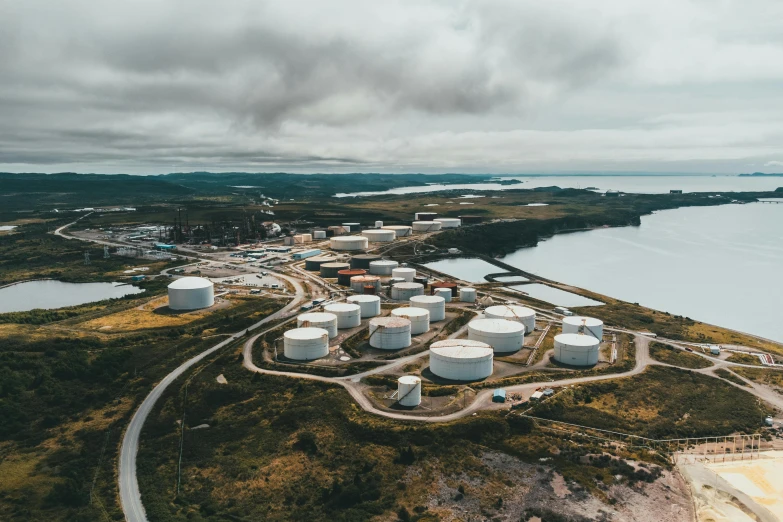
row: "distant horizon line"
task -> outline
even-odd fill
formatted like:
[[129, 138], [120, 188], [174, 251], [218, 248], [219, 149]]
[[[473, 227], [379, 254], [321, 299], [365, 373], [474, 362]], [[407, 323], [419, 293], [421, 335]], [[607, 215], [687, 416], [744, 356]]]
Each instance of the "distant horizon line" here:
[[442, 176], [486, 176], [500, 178], [539, 177], [671, 177], [732, 177], [757, 175], [762, 176], [781, 175], [773, 172], [720, 173], [708, 172], [699, 173], [689, 172], [622, 171], [616, 172], [590, 171], [572, 171], [541, 173], [491, 173], [473, 172], [469, 173], [457, 172], [442, 172], [434, 173], [412, 172], [348, 172], [344, 173], [326, 172], [315, 172], [305, 173], [278, 171], [221, 171], [196, 170], [187, 172], [139, 173], [111, 173], [64, 171], [56, 172], [20, 172], [0, 171], [0, 174], [19, 175], [43, 175], [50, 176], [69, 174], [74, 175], [97, 176], [166, 176], [199, 174], [222, 175], [271, 175], [318, 176], [372, 175], [395, 176], [399, 175]]

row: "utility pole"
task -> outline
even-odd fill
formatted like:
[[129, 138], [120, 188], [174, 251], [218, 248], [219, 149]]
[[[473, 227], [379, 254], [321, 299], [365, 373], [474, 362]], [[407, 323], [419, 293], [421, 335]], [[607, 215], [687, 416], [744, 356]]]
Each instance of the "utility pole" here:
[[90, 255], [88, 251], [85, 251], [84, 256], [84, 265], [89, 265], [91, 264]]

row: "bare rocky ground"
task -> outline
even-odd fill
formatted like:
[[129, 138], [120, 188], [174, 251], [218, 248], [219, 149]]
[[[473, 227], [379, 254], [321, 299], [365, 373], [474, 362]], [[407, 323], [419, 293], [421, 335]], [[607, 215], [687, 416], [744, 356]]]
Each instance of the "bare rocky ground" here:
[[[478, 475], [462, 473], [437, 478], [428, 489], [427, 512], [443, 521], [489, 521], [496, 522], [549, 520], [567, 522], [689, 522], [695, 519], [688, 487], [679, 475], [665, 471], [654, 483], [643, 483], [639, 486], [613, 485], [606, 492], [608, 497], [618, 501], [612, 506], [575, 483], [567, 483], [563, 476], [544, 464], [536, 465], [526, 463], [512, 456], [495, 452], [486, 452], [479, 457], [487, 472]], [[415, 468], [410, 470], [412, 482], [423, 477]]]

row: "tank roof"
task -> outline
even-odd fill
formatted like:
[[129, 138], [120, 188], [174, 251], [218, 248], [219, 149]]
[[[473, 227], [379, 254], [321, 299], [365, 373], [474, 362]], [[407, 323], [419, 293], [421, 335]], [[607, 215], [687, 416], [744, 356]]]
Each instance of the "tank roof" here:
[[494, 352], [491, 346], [482, 342], [463, 339], [446, 340], [433, 343], [430, 348], [430, 351], [438, 355], [454, 359], [477, 359], [492, 356]]
[[395, 315], [400, 315], [416, 317], [425, 316], [429, 316], [429, 310], [421, 308], [413, 307], [403, 307], [395, 309], [390, 312]]
[[421, 380], [419, 377], [411, 375], [404, 375], [404, 376], [399, 377], [398, 382], [404, 384], [417, 384], [421, 382]]
[[291, 339], [304, 340], [313, 340], [323, 338], [325, 335], [328, 339], [328, 331], [322, 328], [308, 327], [298, 328], [289, 330], [284, 333], [284, 337]]
[[603, 321], [596, 318], [581, 316], [568, 316], [563, 318], [563, 323], [566, 323], [574, 325], [581, 326], [583, 323], [587, 326], [598, 326], [603, 325]]
[[526, 317], [535, 316], [536, 311], [530, 308], [516, 305], [494, 305], [485, 309], [485, 313], [502, 316], [513, 317]]
[[167, 288], [176, 290], [183, 289], [199, 289], [213, 287], [213, 283], [209, 279], [198, 277], [188, 276], [176, 280], [169, 284]]
[[401, 327], [408, 326], [411, 324], [410, 320], [404, 318], [396, 317], [376, 317], [371, 319], [370, 320], [370, 324], [377, 326], [390, 327]]
[[317, 322], [321, 322], [334, 321], [338, 319], [335, 314], [324, 312], [309, 312], [297, 316], [297, 319], [302, 321]]
[[354, 304], [350, 303], [333, 303], [325, 306], [324, 309], [328, 311], [341, 312], [346, 312], [355, 311], [360, 309], [359, 305]]
[[380, 301], [380, 297], [376, 295], [355, 295], [347, 298], [347, 301], [356, 302], [373, 302]]
[[477, 319], [468, 324], [469, 328], [483, 332], [506, 333], [515, 333], [524, 331], [524, 325], [518, 322], [504, 319]]
[[578, 346], [587, 347], [596, 346], [599, 344], [599, 340], [592, 336], [580, 334], [560, 334], [555, 336], [554, 341], [571, 346]]

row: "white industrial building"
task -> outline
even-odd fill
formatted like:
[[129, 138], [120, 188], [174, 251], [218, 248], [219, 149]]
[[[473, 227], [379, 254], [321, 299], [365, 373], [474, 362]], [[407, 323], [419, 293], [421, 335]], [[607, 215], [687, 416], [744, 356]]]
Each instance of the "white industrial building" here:
[[330, 338], [336, 337], [338, 333], [338, 318], [334, 313], [318, 312], [311, 312], [302, 314], [297, 317], [297, 327], [302, 328], [321, 328], [327, 331]]
[[415, 376], [408, 375], [404, 376], [401, 376], [398, 380], [397, 402], [402, 406], [409, 407], [417, 407], [421, 402], [421, 379]]
[[214, 303], [214, 284], [208, 279], [197, 277], [183, 277], [172, 282], [168, 287], [169, 308], [173, 310], [196, 310], [211, 307]]
[[289, 330], [284, 333], [284, 354], [287, 358], [297, 360], [314, 360], [328, 355], [329, 351], [329, 346], [328, 342], [329, 336], [327, 330], [320, 328], [298, 328]]
[[357, 304], [360, 308], [360, 313], [362, 318], [377, 317], [381, 312], [381, 301], [379, 296], [375, 295], [356, 295], [346, 298], [347, 303]]
[[604, 322], [595, 318], [580, 316], [571, 316], [569, 317], [564, 317], [562, 325], [562, 333], [567, 334], [576, 334], [581, 333], [594, 337], [600, 341], [603, 337], [603, 330]]
[[583, 334], [565, 333], [567, 334], [560, 334], [554, 337], [554, 359], [561, 363], [576, 366], [593, 366], [598, 362], [600, 341], [591, 335]]
[[418, 295], [420, 296], [414, 296], [409, 299], [409, 302], [412, 307], [415, 307], [427, 309], [430, 313], [430, 321], [433, 322], [445, 320], [445, 301], [442, 297], [434, 296]]
[[443, 378], [458, 381], [472, 381], [484, 379], [493, 374], [493, 351], [492, 347], [483, 342], [461, 339], [450, 339], [433, 343], [430, 347], [429, 369], [434, 374]]
[[484, 313], [487, 318], [512, 320], [524, 324], [526, 334], [532, 333], [535, 329], [536, 311], [530, 308], [516, 305], [497, 305], [485, 308]]
[[413, 297], [423, 295], [424, 291], [423, 285], [419, 283], [404, 282], [392, 284], [391, 291], [391, 298], [400, 301], [405, 301], [409, 300]]
[[375, 348], [387, 350], [397, 350], [411, 346], [411, 323], [408, 319], [396, 317], [377, 317], [369, 320], [369, 331], [370, 334], [369, 345]]
[[367, 249], [369, 245], [367, 237], [361, 236], [339, 236], [330, 238], [330, 246], [333, 250], [346, 251], [355, 251]]
[[422, 308], [410, 307], [402, 307], [391, 311], [392, 316], [405, 318], [411, 321], [411, 335], [417, 335], [425, 333], [430, 329], [430, 315], [428, 310]]
[[337, 327], [340, 329], [359, 327], [361, 323], [361, 309], [358, 304], [348, 303], [332, 303], [324, 307], [324, 311], [335, 315], [337, 319]]
[[468, 325], [468, 339], [483, 342], [491, 346], [496, 353], [504, 353], [517, 351], [522, 348], [524, 341], [525, 326], [519, 322], [502, 319], [479, 319], [470, 322]]

